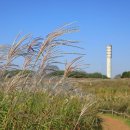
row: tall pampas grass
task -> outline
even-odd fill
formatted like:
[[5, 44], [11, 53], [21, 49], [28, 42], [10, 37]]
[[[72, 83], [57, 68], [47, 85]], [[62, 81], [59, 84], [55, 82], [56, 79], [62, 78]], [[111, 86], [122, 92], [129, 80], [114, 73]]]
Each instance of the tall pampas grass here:
[[[88, 96], [81, 96], [81, 92], [76, 87], [76, 94], [75, 91], [71, 92], [70, 91], [75, 89], [67, 78], [70, 72], [80, 68], [83, 55], [79, 53], [60, 52], [59, 47], [70, 47], [74, 48], [83, 49], [77, 45], [77, 41], [64, 40], [60, 38], [66, 34], [75, 32], [80, 31], [76, 28], [72, 27], [72, 23], [63, 26], [57, 29], [49, 34], [44, 38], [40, 37], [33, 38], [31, 34], [28, 34], [22, 37], [19, 33], [15, 39], [12, 45], [4, 46], [6, 45], [0, 45], [0, 69], [1, 83], [0, 94], [1, 92], [0, 101], [0, 129], [5, 130], [33, 130], [33, 129], [37, 130], [44, 129], [48, 130], [75, 129], [73, 130], [80, 129], [85, 130], [88, 128], [94, 128], [92, 122], [97, 118], [96, 113], [88, 117], [86, 115], [83, 119], [84, 112], [85, 113], [89, 107], [92, 111], [96, 111], [93, 107], [95, 100], [90, 101], [86, 100]], [[63, 77], [48, 77], [48, 72], [52, 66], [58, 65], [57, 64], [65, 64], [65, 69]], [[76, 58], [72, 59], [72, 62], [64, 63], [59, 60], [62, 57], [70, 54], [74, 54]], [[21, 69], [11, 77], [7, 76], [9, 75], [4, 76], [6, 72]], [[15, 61], [15, 59], [23, 58], [23, 64], [19, 66]], [[85, 104], [86, 107], [82, 109]]]

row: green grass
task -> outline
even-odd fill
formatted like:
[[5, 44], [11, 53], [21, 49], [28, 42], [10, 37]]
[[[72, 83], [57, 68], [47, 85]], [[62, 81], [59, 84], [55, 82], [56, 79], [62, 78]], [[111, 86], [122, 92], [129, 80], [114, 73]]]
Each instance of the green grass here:
[[129, 79], [125, 79], [105, 80], [95, 80], [95, 81], [91, 79], [87, 80], [81, 80], [80, 78], [79, 82], [77, 79], [77, 86], [81, 88], [85, 94], [85, 92], [90, 93], [92, 93], [97, 98], [99, 102], [98, 105], [100, 109], [112, 110], [112, 109], [118, 112], [124, 112], [130, 115], [130, 83]]
[[[29, 33], [21, 38], [20, 39], [19, 34], [14, 41], [12, 46], [1, 46], [0, 49], [1, 53], [0, 54], [0, 96], [0, 130], [80, 130], [101, 130], [101, 120], [97, 117], [99, 108], [108, 109], [113, 109], [120, 112], [125, 112], [130, 114], [130, 85], [129, 80], [99, 80], [95, 82], [88, 81], [88, 79], [81, 81], [81, 79], [75, 79], [74, 84], [70, 84], [73, 79], [66, 79], [69, 74], [77, 69], [80, 69], [82, 62], [82, 55], [77, 56], [68, 63], [64, 62], [65, 68], [63, 77], [54, 77], [47, 80], [47, 73], [51, 70], [55, 71], [54, 66], [61, 62], [58, 57], [67, 57], [63, 60], [68, 62], [67, 58], [69, 57], [66, 52], [62, 52], [62, 48], [60, 51], [60, 46], [64, 47], [74, 47], [81, 48], [76, 45], [77, 41], [63, 40], [61, 38], [62, 35], [73, 32], [78, 31], [76, 28], [69, 26], [72, 24], [68, 24], [50, 33], [44, 38], [39, 37], [33, 38]], [[19, 66], [14, 62], [20, 58], [23, 64]], [[10, 71], [10, 70], [14, 70], [15, 74], [10, 75], [3, 72]], [[23, 70], [18, 73], [16, 72], [21, 66]], [[33, 71], [33, 74], [28, 74]], [[77, 85], [77, 88], [74, 87]]]
[[[93, 105], [89, 107], [91, 103], [87, 98], [87, 97], [82, 98], [82, 100], [77, 96], [66, 96], [62, 94], [54, 96], [40, 90], [41, 91], [33, 92], [21, 92], [23, 93], [14, 92], [7, 95], [4, 95], [1, 91], [0, 104], [0, 130], [35, 130], [70, 130], [75, 128], [77, 129], [79, 128], [83, 130], [96, 129], [100, 129], [100, 120], [98, 125], [96, 121], [98, 119], [97, 115], [98, 111], [98, 109]], [[85, 105], [87, 107], [83, 113], [83, 115], [81, 114], [84, 108]]]
[[[48, 130], [66, 130], [75, 129], [75, 130], [79, 128], [83, 130], [90, 130], [92, 129], [97, 130], [101, 130], [101, 121], [98, 115], [98, 108], [107, 109], [112, 109], [112, 108], [116, 111], [121, 112], [125, 112], [129, 114], [129, 110], [130, 106], [129, 103], [130, 95], [129, 97], [130, 89], [127, 85], [127, 82], [121, 81], [119, 87], [117, 81], [105, 80], [96, 83], [94, 82], [91, 87], [88, 83], [83, 82], [84, 85], [81, 83], [79, 87], [82, 88], [78, 93], [77, 94], [72, 92], [67, 93], [63, 90], [58, 94], [52, 91], [53, 90], [42, 89], [41, 85], [34, 91], [24, 89], [20, 91], [15, 90], [7, 92], [1, 89], [0, 94], [0, 130], [8, 130], [12, 129], [17, 130], [43, 130], [41, 129]], [[117, 118], [121, 120], [130, 126], [130, 120], [129, 120], [114, 116], [113, 118]], [[92, 106], [89, 105], [96, 101]], [[120, 86], [124, 84], [124, 87]], [[84, 94], [82, 95], [79, 94]], [[107, 115], [110, 116], [112, 115]]]
[[[97, 100], [93, 94], [89, 93], [82, 94], [84, 93], [78, 89], [75, 90], [73, 86], [66, 80], [68, 75], [73, 71], [80, 68], [81, 64], [83, 64], [82, 60], [83, 56], [79, 52], [79, 56], [75, 55], [72, 60], [67, 60], [68, 56], [68, 52], [61, 51], [63, 47], [65, 51], [67, 47], [72, 47], [81, 48], [77, 46], [77, 41], [66, 40], [62, 40], [62, 35], [78, 31], [78, 29], [71, 26], [72, 22], [59, 28], [50, 33], [44, 37], [33, 37], [30, 33], [22, 37], [18, 35], [11, 46], [0, 46], [0, 84], [0, 130], [76, 130], [80, 129], [85, 130], [99, 130], [101, 127], [100, 119], [97, 116], [98, 113]], [[47, 74], [51, 71], [55, 71], [55, 67], [58, 63], [65, 65], [64, 73], [62, 77], [55, 77], [47, 78]], [[21, 60], [21, 66], [17, 65], [17, 60]], [[59, 57], [65, 58], [62, 63]], [[12, 69], [11, 73], [7, 73]], [[70, 54], [75, 54], [74, 52]]]

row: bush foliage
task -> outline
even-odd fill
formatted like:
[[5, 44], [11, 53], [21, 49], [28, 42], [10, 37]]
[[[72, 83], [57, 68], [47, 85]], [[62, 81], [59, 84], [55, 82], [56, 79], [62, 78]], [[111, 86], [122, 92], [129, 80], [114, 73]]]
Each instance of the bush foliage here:
[[130, 78], [130, 71], [125, 71], [127, 72], [123, 72], [121, 78]]
[[[101, 78], [105, 79], [108, 78], [104, 75], [102, 75], [102, 74], [97, 72], [93, 73], [87, 73], [83, 71], [71, 71], [73, 72], [69, 73], [68, 77], [75, 78]], [[52, 76], [61, 76], [65, 73], [64, 72], [63, 70], [61, 70], [53, 72], [49, 75]]]

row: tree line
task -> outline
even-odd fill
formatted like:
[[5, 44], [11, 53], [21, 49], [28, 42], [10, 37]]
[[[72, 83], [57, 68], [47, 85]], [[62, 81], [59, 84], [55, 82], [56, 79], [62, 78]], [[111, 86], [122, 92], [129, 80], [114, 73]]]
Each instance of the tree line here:
[[[68, 78], [98, 78], [107, 79], [107, 76], [102, 74], [102, 73], [97, 72], [93, 73], [88, 73], [84, 71], [73, 71], [69, 73]], [[18, 74], [18, 73], [23, 71], [24, 74], [32, 74], [36, 72], [29, 70], [23, 70], [25, 71], [21, 70], [6, 70], [4, 74], [4, 77], [6, 77], [10, 78]], [[50, 71], [48, 74], [48, 76], [63, 76], [64, 74], [64, 70], [60, 70], [56, 69], [58, 70]], [[130, 78], [130, 71], [127, 71], [123, 72], [123, 73], [116, 76], [114, 77], [117, 78]]]

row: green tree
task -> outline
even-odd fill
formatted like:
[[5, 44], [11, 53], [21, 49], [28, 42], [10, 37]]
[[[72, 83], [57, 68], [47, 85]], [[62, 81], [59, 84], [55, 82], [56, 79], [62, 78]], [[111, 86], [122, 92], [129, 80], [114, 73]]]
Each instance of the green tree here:
[[123, 72], [121, 78], [130, 78], [130, 71], [125, 71], [127, 72]]

